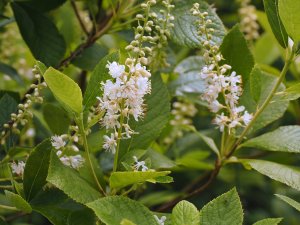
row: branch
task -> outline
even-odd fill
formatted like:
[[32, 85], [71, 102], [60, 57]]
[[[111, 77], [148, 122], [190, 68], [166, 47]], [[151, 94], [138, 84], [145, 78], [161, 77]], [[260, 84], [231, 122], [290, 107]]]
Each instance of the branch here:
[[88, 37], [89, 35], [89, 33], [82, 20], [80, 16], [79, 12], [75, 3], [74, 0], [71, 0], [71, 5], [77, 18], [77, 20], [78, 20], [81, 27], [84, 32]]

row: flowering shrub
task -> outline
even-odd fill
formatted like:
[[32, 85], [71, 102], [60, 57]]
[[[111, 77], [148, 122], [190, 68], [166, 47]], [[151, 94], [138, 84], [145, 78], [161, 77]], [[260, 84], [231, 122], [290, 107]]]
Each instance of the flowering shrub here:
[[0, 4], [0, 89], [0, 224], [111, 225], [230, 225], [253, 224], [257, 225], [300, 224], [300, 205], [298, 201], [300, 188], [299, 158], [300, 148], [300, 106], [300, 75], [300, 2], [293, 0], [265, 0], [260, 4], [251, 1], [159, 0], [132, 1], [116, 0], [90, 1], [58, 0], [54, 1], [38, 0], [14, 1], [2, 0]]

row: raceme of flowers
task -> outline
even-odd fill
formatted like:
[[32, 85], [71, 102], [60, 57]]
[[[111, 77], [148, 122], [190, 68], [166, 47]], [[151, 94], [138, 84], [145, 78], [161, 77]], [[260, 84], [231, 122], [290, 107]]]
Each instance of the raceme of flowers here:
[[141, 4], [141, 8], [144, 10], [144, 14], [136, 14], [138, 25], [135, 29], [135, 34], [134, 39], [125, 49], [128, 51], [131, 58], [135, 59], [136, 63], [140, 63], [144, 65], [151, 65], [156, 68], [161, 66], [163, 67], [168, 66], [166, 59], [166, 54], [163, 48], [167, 46], [167, 41], [170, 34], [170, 29], [175, 25], [170, 21], [174, 21], [174, 17], [171, 13], [171, 11], [175, 6], [171, 4], [172, 0], [163, 0], [162, 5], [166, 8], [159, 11], [160, 15], [150, 9], [157, 3], [156, 0], [150, 0], [145, 3]]
[[173, 117], [169, 122], [172, 127], [172, 130], [170, 134], [163, 140], [165, 144], [169, 144], [173, 143], [175, 139], [180, 138], [183, 134], [183, 130], [186, 130], [194, 126], [191, 124], [193, 124], [192, 117], [196, 116], [197, 110], [193, 104], [185, 100], [180, 100], [176, 101], [172, 104], [173, 108], [171, 112], [171, 113]]
[[55, 135], [51, 137], [51, 142], [53, 147], [57, 150], [56, 153], [62, 163], [65, 165], [75, 169], [79, 169], [83, 164], [85, 161], [83, 157], [79, 154], [75, 154], [77, 153], [80, 151], [79, 150], [76, 145], [65, 146], [68, 145], [64, 139], [66, 139], [69, 137], [66, 135], [57, 136], [59, 135]]
[[219, 46], [216, 45], [211, 41], [214, 29], [209, 27], [212, 23], [212, 21], [206, 18], [209, 14], [206, 12], [200, 12], [198, 3], [195, 3], [191, 11], [193, 15], [199, 18], [198, 24], [199, 26], [199, 35], [206, 37], [202, 44], [204, 47], [204, 57], [207, 65], [203, 67], [200, 73], [201, 78], [206, 82], [206, 88], [204, 92], [201, 96], [202, 100], [206, 101], [210, 110], [215, 113], [222, 112], [214, 118], [214, 123], [219, 126], [220, 131], [223, 132], [226, 126], [230, 132], [235, 128], [239, 126], [247, 126], [252, 119], [252, 115], [245, 111], [245, 106], [238, 106], [238, 102], [243, 90], [242, 89], [242, 78], [233, 71], [231, 73], [231, 66], [225, 64], [220, 66], [219, 64], [223, 57], [219, 50]]
[[151, 93], [151, 84], [149, 79], [151, 74], [146, 68], [139, 63], [135, 64], [129, 58], [125, 63], [125, 65], [121, 65], [116, 62], [108, 62], [107, 67], [112, 78], [103, 83], [102, 82], [103, 93], [103, 97], [98, 97], [99, 103], [99, 108], [106, 112], [100, 123], [108, 130], [111, 130], [111, 135], [104, 135], [104, 143], [103, 148], [110, 151], [115, 155], [118, 139], [123, 139], [130, 138], [134, 132], [129, 125], [130, 117], [131, 116], [137, 121], [144, 116], [144, 95]]
[[245, 38], [248, 40], [254, 40], [258, 38], [259, 36], [259, 25], [257, 21], [256, 9], [255, 6], [250, 4], [251, 2], [251, 0], [242, 0], [241, 4], [241, 8], [239, 9], [239, 13], [241, 20], [240, 25], [241, 23], [241, 28], [245, 34]]

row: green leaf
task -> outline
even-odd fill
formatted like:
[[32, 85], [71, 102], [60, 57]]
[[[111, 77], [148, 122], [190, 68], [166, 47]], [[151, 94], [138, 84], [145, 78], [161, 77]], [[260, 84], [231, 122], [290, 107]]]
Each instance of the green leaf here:
[[278, 0], [264, 0], [264, 5], [265, 11], [267, 15], [269, 23], [271, 26], [273, 32], [280, 45], [284, 48], [286, 48], [288, 45], [288, 36], [280, 18], [279, 13], [278, 4]]
[[120, 224], [121, 225], [136, 225], [136, 224], [126, 219], [123, 219]]
[[186, 93], [196, 93], [200, 94], [203, 93], [206, 88], [206, 86], [204, 80], [200, 78], [199, 73], [205, 64], [203, 57], [199, 56], [192, 56], [185, 59], [178, 64], [174, 70], [175, 71], [173, 72], [178, 74], [178, 78], [170, 83], [169, 86], [169, 90], [176, 95], [182, 95]]
[[102, 222], [106, 224], [113, 225], [120, 225], [121, 221], [125, 219], [129, 220], [135, 224], [146, 225], [158, 225], [154, 217], [150, 211], [144, 206], [140, 203], [132, 200], [126, 197], [118, 196], [111, 196], [109, 197], [105, 197], [95, 201], [87, 204], [87, 206], [91, 208]]
[[299, 184], [300, 176], [300, 172], [297, 170], [288, 166], [268, 161], [262, 160], [256, 160], [244, 159], [246, 160], [241, 160], [241, 161], [246, 163], [254, 169], [260, 173], [267, 176], [272, 179], [283, 183], [298, 190], [300, 190], [300, 182]]
[[233, 71], [242, 76], [243, 83], [246, 83], [248, 80], [251, 72], [254, 66], [254, 59], [252, 54], [247, 44], [247, 42], [243, 34], [240, 30], [240, 27], [237, 25], [232, 28], [224, 38], [223, 42], [220, 48], [222, 54], [225, 59], [223, 62], [231, 66]]
[[300, 153], [300, 126], [283, 126], [272, 132], [266, 133], [258, 137], [249, 140], [242, 144], [241, 146], [247, 147], [251, 147], [265, 150], [269, 151], [273, 151], [288, 152]]
[[45, 104], [43, 108], [43, 116], [46, 122], [53, 134], [61, 135], [62, 134], [66, 134], [68, 131], [71, 121], [66, 112], [61, 108], [53, 104], [48, 104], [50, 103], [46, 104]]
[[[240, 99], [240, 104], [246, 107], [246, 110], [251, 113], [255, 113], [258, 107], [260, 107], [264, 102], [277, 81], [278, 77], [269, 74], [264, 72], [262, 72], [260, 76], [261, 84], [260, 99], [256, 103], [251, 94], [250, 82], [248, 81], [244, 86], [244, 90], [243, 94]], [[272, 99], [270, 103], [263, 112], [258, 118], [254, 124], [252, 128], [252, 132], [264, 127], [283, 116], [289, 104], [289, 100], [282, 100], [282, 96], [275, 95]], [[284, 91], [285, 87], [282, 83], [278, 89], [279, 92]]]
[[24, 191], [26, 198], [26, 200], [30, 201], [43, 187], [46, 183], [46, 178], [47, 176], [50, 157], [50, 155], [52, 147], [50, 140], [47, 139], [38, 145], [36, 147], [32, 152], [26, 162], [26, 163], [24, 171], [24, 184], [23, 182]]
[[12, 205], [13, 205], [18, 209], [26, 213], [31, 213], [32, 211], [32, 209], [30, 205], [19, 195], [9, 191], [6, 190], [4, 191], [7, 198], [8, 198]]
[[278, 194], [275, 194], [275, 196], [276, 196], [291, 206], [300, 212], [300, 203], [286, 196]]
[[21, 4], [30, 7], [32, 7], [39, 11], [46, 12], [54, 9], [60, 6], [66, 2], [66, 0], [50, 0], [52, 1], [44, 0], [28, 0], [25, 2]]
[[257, 222], [252, 225], [278, 225], [282, 220], [282, 218], [266, 218], [268, 219], [264, 219]]
[[54, 152], [52, 152], [51, 157], [49, 169], [47, 179], [47, 181], [51, 183], [61, 190], [76, 202], [85, 204], [86, 203], [91, 202], [101, 197], [100, 193], [92, 187], [82, 178], [79, 175], [75, 170], [65, 166], [62, 164]]
[[225, 34], [226, 33], [225, 28], [221, 20], [218, 16], [213, 8], [209, 6], [207, 2], [200, 0], [191, 0], [179, 1], [179, 0], [175, 2], [176, 7], [171, 13], [175, 16], [175, 20], [173, 22], [175, 26], [171, 31], [171, 39], [177, 44], [193, 48], [197, 48], [201, 47], [201, 41], [205, 37], [200, 37], [198, 34], [199, 27], [197, 26], [198, 17], [192, 15], [190, 10], [197, 1], [200, 5], [200, 12], [208, 12], [208, 16], [207, 18], [213, 21], [211, 28], [214, 28], [215, 31], [212, 40], [213, 44], [220, 45]]
[[47, 65], [55, 66], [59, 64], [60, 60], [63, 58], [66, 48], [65, 42], [63, 38], [59, 33], [56, 27], [50, 19], [39, 12], [28, 7], [23, 6], [13, 1], [11, 4], [14, 14], [17, 23], [21, 34], [24, 40], [30, 49], [34, 57], [39, 60], [43, 62]]
[[156, 178], [168, 175], [171, 171], [162, 171], [158, 172], [154, 171], [143, 171], [145, 172], [139, 171], [131, 171], [127, 172], [113, 172], [110, 177], [110, 187], [113, 188], [122, 188], [131, 185], [145, 182], [147, 181], [155, 183], [155, 178]]
[[101, 60], [97, 65], [93, 71], [91, 75], [91, 77], [87, 86], [83, 100], [84, 110], [86, 111], [97, 102], [96, 96], [102, 96], [103, 92], [103, 91], [101, 87], [101, 82], [103, 82], [111, 78], [106, 67], [108, 61], [111, 62], [115, 61], [118, 62], [119, 60], [119, 52], [115, 52], [108, 55]]
[[200, 170], [210, 170], [214, 169], [214, 167], [213, 163], [209, 163], [204, 161], [210, 154], [210, 152], [204, 151], [191, 151], [185, 154], [181, 157], [176, 160], [177, 165], [181, 165], [188, 168]]
[[250, 88], [251, 94], [255, 102], [258, 103], [260, 98], [261, 92], [261, 77], [263, 76], [261, 70], [259, 68], [255, 67], [254, 67], [250, 75]]
[[95, 225], [95, 216], [92, 210], [82, 205], [77, 203], [72, 200], [66, 195], [61, 191], [52, 187], [52, 188], [47, 187], [47, 188], [39, 193], [30, 203], [34, 211], [38, 212], [47, 218], [52, 224], [57, 225]]
[[129, 149], [147, 149], [151, 142], [157, 138], [169, 119], [170, 113], [170, 104], [168, 91], [161, 78], [159, 74], [153, 74], [151, 78], [152, 80], [152, 89], [151, 94], [145, 97], [146, 108], [147, 110], [143, 119], [137, 122], [132, 119], [130, 124], [131, 128], [136, 132], [138, 132], [138, 134], [132, 136], [132, 138], [128, 140], [121, 141], [120, 156], [121, 158]]
[[188, 203], [190, 202], [184, 200], [184, 201], [179, 202], [174, 208], [172, 211], [172, 217], [171, 215], [172, 223], [174, 225], [199, 225], [199, 213], [196, 207], [191, 203]]
[[299, 30], [300, 24], [300, 13], [299, 15], [300, 9], [300, 5], [298, 1], [292, 0], [279, 0], [278, 4], [279, 12], [280, 17], [285, 28], [288, 34], [295, 42], [296, 44], [300, 39], [300, 28]]
[[241, 203], [237, 192], [235, 188], [228, 192], [218, 197], [210, 202], [201, 209], [200, 214], [200, 224], [203, 225], [214, 225], [218, 224], [227, 225], [242, 225], [243, 223], [243, 211]]
[[0, 99], [0, 130], [2, 129], [4, 124], [8, 122], [11, 118], [11, 113], [16, 113], [18, 104], [15, 99], [8, 94], [4, 94]]
[[72, 61], [72, 64], [84, 70], [91, 71], [92, 71], [101, 59], [107, 55], [107, 49], [100, 45], [96, 43], [91, 46], [87, 48], [77, 57]]
[[51, 67], [49, 68], [48, 68], [44, 75], [45, 81], [55, 97], [68, 112], [74, 112], [78, 114], [82, 113], [82, 95], [80, 87], [70, 78], [64, 74], [55, 69]]
[[219, 150], [215, 143], [213, 139], [199, 132], [197, 132], [197, 134], [205, 143], [209, 148], [219, 156], [220, 152], [219, 154]]
[[19, 85], [24, 86], [24, 82], [23, 80], [15, 69], [9, 65], [5, 64], [0, 62], [0, 72], [9, 76], [19, 84]]
[[280, 93], [278, 93], [281, 98], [282, 96], [282, 100], [286, 100], [290, 101], [295, 100], [299, 98], [300, 98], [300, 83], [296, 83], [298, 84], [292, 85], [292, 86], [288, 88], [284, 91]]
[[170, 169], [174, 167], [176, 167], [176, 163], [170, 159], [166, 156], [150, 148], [149, 148], [146, 153], [144, 157], [142, 158], [149, 158], [151, 162], [151, 168], [154, 169]]

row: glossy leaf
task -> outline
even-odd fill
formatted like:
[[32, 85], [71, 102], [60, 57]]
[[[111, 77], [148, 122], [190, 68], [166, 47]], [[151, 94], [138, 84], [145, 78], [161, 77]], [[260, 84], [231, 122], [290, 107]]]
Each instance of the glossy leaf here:
[[82, 111], [82, 95], [80, 87], [70, 78], [64, 74], [55, 69], [51, 67], [45, 72], [44, 77], [46, 82], [53, 94], [56, 98], [61, 104], [63, 108], [69, 112], [73, 112], [79, 115]]
[[275, 194], [276, 196], [288, 204], [294, 208], [298, 211], [300, 212], [300, 203], [286, 196], [278, 194]]
[[264, 219], [257, 222], [252, 225], [278, 225], [282, 220], [282, 218], [266, 218], [268, 219]]
[[66, 48], [65, 42], [63, 38], [59, 33], [56, 27], [49, 18], [42, 14], [38, 11], [28, 7], [20, 5], [19, 3], [14, 2], [11, 4], [14, 14], [15, 18], [19, 28], [21, 35], [31, 51], [34, 57], [49, 66], [54, 66], [58, 65], [61, 59], [63, 58]]
[[298, 190], [300, 190], [300, 182], [299, 184], [300, 176], [300, 171], [294, 168], [284, 165], [273, 162], [262, 160], [250, 160], [246, 159], [248, 160], [243, 160], [243, 162], [247, 163], [250, 167], [254, 169], [260, 173], [267, 176], [272, 179], [283, 183]]
[[30, 201], [43, 187], [46, 183], [46, 178], [48, 173], [48, 169], [52, 147], [50, 140], [46, 140], [41, 143], [35, 147], [35, 148], [27, 159], [24, 171], [24, 184], [23, 182], [24, 192], [27, 200]]
[[2, 129], [4, 124], [8, 122], [11, 118], [11, 113], [16, 113], [18, 104], [15, 99], [8, 94], [5, 93], [0, 99], [0, 130]]
[[284, 48], [286, 48], [288, 45], [288, 36], [285, 29], [283, 24], [279, 15], [278, 2], [278, 0], [264, 0], [264, 5], [265, 11], [267, 15], [269, 23], [271, 26], [273, 32], [280, 45]]
[[270, 151], [289, 152], [300, 153], [300, 126], [283, 126], [272, 132], [266, 133], [258, 137], [249, 140], [242, 144], [242, 146], [256, 148], [265, 150]]
[[77, 202], [85, 204], [86, 203], [91, 202], [101, 197], [100, 193], [91, 186], [82, 178], [79, 175], [75, 170], [65, 166], [62, 164], [54, 152], [52, 152], [51, 157], [48, 175], [46, 180], [51, 183], [61, 190], [66, 194], [72, 199]]
[[278, 0], [279, 2], [278, 1], [279, 14], [283, 24], [288, 34], [295, 42], [296, 43], [300, 41], [300, 28], [299, 30], [300, 24], [300, 16], [299, 12], [300, 10], [300, 6], [299, 1], [291, 0]]
[[131, 171], [127, 172], [113, 172], [110, 177], [110, 187], [113, 188], [122, 188], [127, 186], [130, 185], [141, 183], [148, 181], [155, 183], [156, 182], [155, 178], [162, 177], [167, 175], [171, 172], [169, 171], [162, 171], [158, 172], [154, 171], [144, 171], [146, 172], [138, 171]]

